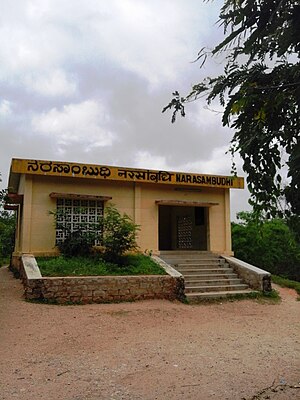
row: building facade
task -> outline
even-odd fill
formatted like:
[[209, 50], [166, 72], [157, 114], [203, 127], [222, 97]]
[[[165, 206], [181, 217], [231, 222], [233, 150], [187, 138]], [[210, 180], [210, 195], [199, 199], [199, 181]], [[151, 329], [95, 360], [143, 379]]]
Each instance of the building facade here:
[[8, 208], [17, 210], [16, 240], [14, 258], [28, 252], [36, 256], [45, 255], [54, 255], [58, 253], [56, 244], [64, 239], [64, 232], [55, 226], [53, 213], [61, 211], [69, 230], [76, 230], [81, 223], [94, 225], [98, 216], [103, 214], [107, 205], [114, 204], [120, 212], [128, 214], [140, 228], [138, 235], [138, 244], [141, 251], [151, 251], [157, 254], [166, 250], [202, 250], [231, 256], [230, 189], [241, 189], [245, 186], [243, 178], [178, 172], [158, 171], [142, 169], [114, 167], [110, 166], [38, 160], [12, 159], [9, 181], [9, 201]]

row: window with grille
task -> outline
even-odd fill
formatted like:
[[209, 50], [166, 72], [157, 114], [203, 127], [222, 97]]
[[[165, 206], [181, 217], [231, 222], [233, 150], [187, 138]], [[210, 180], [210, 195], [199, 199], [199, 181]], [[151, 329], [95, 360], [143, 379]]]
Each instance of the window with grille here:
[[[97, 224], [99, 217], [103, 215], [103, 201], [99, 200], [69, 199], [57, 198], [56, 234], [56, 244], [62, 243], [70, 232], [80, 231], [86, 233], [95, 233], [100, 235], [99, 227]], [[99, 240], [95, 240], [95, 245], [100, 244]]]

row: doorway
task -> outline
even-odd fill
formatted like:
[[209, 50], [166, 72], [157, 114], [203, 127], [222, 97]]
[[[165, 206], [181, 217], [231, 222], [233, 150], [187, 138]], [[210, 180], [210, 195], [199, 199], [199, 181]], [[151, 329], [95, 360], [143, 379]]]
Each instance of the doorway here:
[[179, 206], [159, 205], [159, 250], [208, 250], [208, 207]]

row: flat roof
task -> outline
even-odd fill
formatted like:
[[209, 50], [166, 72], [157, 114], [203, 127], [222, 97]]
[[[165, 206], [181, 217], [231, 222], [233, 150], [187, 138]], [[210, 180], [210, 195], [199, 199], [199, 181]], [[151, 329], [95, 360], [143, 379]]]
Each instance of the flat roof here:
[[83, 179], [92, 179], [106, 181], [130, 182], [174, 185], [186, 187], [203, 187], [224, 188], [229, 189], [231, 188], [244, 189], [244, 178], [236, 176], [208, 175], [209, 174], [180, 172], [121, 167], [102, 165], [88, 164], [58, 161], [24, 159], [12, 158], [8, 187], [10, 192], [16, 193], [18, 189], [20, 174], [32, 175], [65, 177]]

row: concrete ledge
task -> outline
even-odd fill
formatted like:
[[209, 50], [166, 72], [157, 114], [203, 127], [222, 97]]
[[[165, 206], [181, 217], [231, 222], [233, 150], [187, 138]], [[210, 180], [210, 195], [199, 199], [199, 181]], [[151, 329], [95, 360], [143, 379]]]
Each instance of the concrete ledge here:
[[185, 281], [183, 275], [172, 267], [159, 257], [154, 255], [152, 255], [152, 259], [162, 267], [166, 272], [169, 275], [176, 280], [176, 291], [177, 299], [181, 301], [185, 301], [186, 300], [185, 291]]
[[183, 278], [183, 275], [168, 264], [159, 257], [157, 256], [152, 256], [151, 258], [165, 270], [167, 274], [174, 277]]
[[226, 260], [229, 264], [241, 278], [246, 283], [253, 289], [268, 292], [272, 290], [271, 281], [271, 274], [268, 272], [245, 262], [234, 257], [228, 257], [222, 254], [222, 258]]
[[171, 268], [166, 275], [146, 275], [124, 276], [94, 276], [50, 277], [42, 277], [34, 256], [30, 254], [23, 254], [21, 258], [20, 275], [22, 279], [25, 290], [25, 299], [31, 299], [44, 300], [62, 304], [71, 302], [76, 303], [98, 303], [128, 301], [132, 301], [146, 299], [153, 299], [184, 300], [184, 282], [183, 277]]
[[38, 267], [35, 257], [31, 254], [27, 254], [22, 256], [22, 261], [25, 274], [26, 272], [27, 279], [38, 279], [42, 278], [42, 276]]

